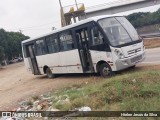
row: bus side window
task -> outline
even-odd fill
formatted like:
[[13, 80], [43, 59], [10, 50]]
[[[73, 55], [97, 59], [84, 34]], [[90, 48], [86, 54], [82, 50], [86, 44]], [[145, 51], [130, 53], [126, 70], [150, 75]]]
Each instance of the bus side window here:
[[28, 45], [23, 45], [24, 51], [24, 57], [26, 58], [30, 57], [28, 47]]
[[93, 27], [91, 30], [92, 42], [91, 42], [93, 46], [96, 45], [103, 44], [104, 43], [104, 39], [102, 34], [98, 29], [97, 27]]
[[58, 42], [57, 37], [53, 35], [54, 36], [50, 36], [46, 38], [46, 44], [48, 51], [48, 53], [53, 53], [58, 52]]
[[68, 32], [61, 33], [60, 36], [60, 47], [61, 51], [65, 51], [74, 49], [74, 45], [71, 32], [68, 31]]
[[44, 40], [42, 39], [38, 40], [36, 42], [36, 49], [37, 55], [42, 55], [46, 54], [45, 45]]

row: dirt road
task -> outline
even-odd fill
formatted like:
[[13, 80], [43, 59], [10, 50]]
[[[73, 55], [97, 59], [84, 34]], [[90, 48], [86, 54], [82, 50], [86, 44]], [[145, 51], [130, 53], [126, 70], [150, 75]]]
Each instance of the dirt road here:
[[76, 84], [85, 84], [87, 81], [90, 82], [98, 79], [95, 79], [93, 80], [89, 78], [89, 75], [88, 75], [84, 77], [81, 75], [63, 75], [58, 77], [54, 79], [48, 79], [45, 75], [43, 76], [35, 76], [31, 74], [27, 73], [27, 72], [24, 66], [24, 63], [19, 63], [11, 65], [10, 65], [0, 71], [0, 111], [5, 110], [10, 110], [16, 106], [18, 102], [28, 98], [34, 95], [40, 95], [45, 92], [62, 88], [70, 86]]

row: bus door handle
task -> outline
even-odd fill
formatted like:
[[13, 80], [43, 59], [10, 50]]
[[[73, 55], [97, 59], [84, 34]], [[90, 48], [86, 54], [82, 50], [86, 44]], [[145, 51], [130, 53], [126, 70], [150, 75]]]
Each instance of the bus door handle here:
[[82, 65], [85, 67], [84, 55], [84, 51], [82, 50], [80, 50], [80, 54], [82, 59]]

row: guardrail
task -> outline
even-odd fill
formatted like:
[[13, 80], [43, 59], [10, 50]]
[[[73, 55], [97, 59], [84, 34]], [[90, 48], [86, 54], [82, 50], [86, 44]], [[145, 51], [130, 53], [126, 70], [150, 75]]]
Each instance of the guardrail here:
[[160, 37], [160, 33], [151, 33], [149, 34], [141, 34], [140, 36], [143, 38], [151, 38]]

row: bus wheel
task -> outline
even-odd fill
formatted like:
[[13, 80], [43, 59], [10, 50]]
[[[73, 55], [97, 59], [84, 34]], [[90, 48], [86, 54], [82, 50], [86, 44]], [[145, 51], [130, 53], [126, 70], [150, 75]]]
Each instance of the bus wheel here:
[[132, 69], [136, 67], [136, 65], [132, 66], [130, 68]]
[[111, 67], [106, 63], [104, 63], [100, 65], [100, 67], [99, 72], [101, 76], [107, 78], [107, 77], [111, 77], [113, 74]]
[[50, 78], [50, 79], [55, 77], [55, 76], [50, 69], [51, 68], [47, 68], [46, 71], [47, 77]]

